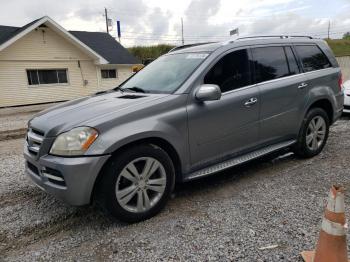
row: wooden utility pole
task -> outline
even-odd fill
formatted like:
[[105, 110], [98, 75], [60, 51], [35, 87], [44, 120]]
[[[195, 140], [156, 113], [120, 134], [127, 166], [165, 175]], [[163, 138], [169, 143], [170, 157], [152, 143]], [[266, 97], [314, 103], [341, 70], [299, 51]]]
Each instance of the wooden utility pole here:
[[108, 21], [108, 17], [107, 8], [105, 8], [105, 15], [106, 29], [107, 33], [109, 33]]
[[183, 18], [181, 18], [181, 29], [182, 41], [182, 45], [184, 45], [184, 35], [183, 22]]

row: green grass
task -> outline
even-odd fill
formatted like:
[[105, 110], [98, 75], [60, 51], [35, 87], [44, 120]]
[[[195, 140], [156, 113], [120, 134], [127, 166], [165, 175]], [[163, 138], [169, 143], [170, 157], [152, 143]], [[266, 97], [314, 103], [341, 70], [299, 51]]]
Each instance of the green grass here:
[[350, 56], [350, 40], [336, 39], [331, 40], [333, 39], [328, 40], [327, 38], [327, 42], [333, 51], [336, 57], [337, 56]]
[[[174, 47], [174, 46], [170, 45], [162, 44], [161, 45], [147, 46], [137, 46], [129, 48], [128, 49], [130, 53], [131, 53], [136, 57], [142, 62], [143, 62], [147, 59], [155, 59], [164, 54]], [[326, 40], [336, 56], [350, 56], [350, 40], [336, 39], [328, 39]]]
[[128, 47], [128, 51], [136, 57], [142, 62], [147, 59], [155, 59], [171, 50], [174, 46], [170, 45], [160, 44], [162, 45], [148, 46], [137, 46], [129, 48]]

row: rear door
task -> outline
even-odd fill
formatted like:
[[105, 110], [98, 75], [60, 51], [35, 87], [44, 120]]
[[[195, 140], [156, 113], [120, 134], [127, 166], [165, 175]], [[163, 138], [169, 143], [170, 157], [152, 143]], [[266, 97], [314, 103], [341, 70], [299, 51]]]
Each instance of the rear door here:
[[260, 114], [260, 143], [267, 144], [294, 138], [297, 136], [299, 129], [299, 119], [307, 100], [307, 82], [299, 67], [292, 46], [269, 46], [267, 47], [255, 47], [251, 49], [255, 72], [255, 81], [258, 85], [261, 93]]
[[[328, 86], [334, 92], [333, 95], [341, 93], [338, 82], [340, 75], [340, 69], [337, 67], [333, 67], [326, 55], [323, 52], [316, 44], [302, 44], [304, 45], [299, 44], [295, 45], [295, 49], [300, 59], [303, 69], [308, 80], [309, 87], [313, 92], [317, 92], [318, 88], [323, 89]], [[317, 98], [320, 98], [319, 94]]]

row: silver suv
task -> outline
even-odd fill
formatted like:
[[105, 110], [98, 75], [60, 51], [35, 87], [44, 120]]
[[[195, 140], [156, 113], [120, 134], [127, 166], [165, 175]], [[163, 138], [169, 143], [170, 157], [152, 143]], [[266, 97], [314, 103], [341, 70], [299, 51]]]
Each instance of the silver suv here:
[[207, 176], [284, 148], [289, 148], [302, 158], [312, 157], [320, 153], [326, 143], [330, 125], [334, 123], [342, 113], [343, 105], [342, 76], [337, 62], [327, 44], [322, 40], [305, 37], [278, 36], [242, 38], [228, 42], [178, 47], [153, 62], [115, 89], [65, 103], [40, 113], [29, 121], [24, 156], [26, 160], [26, 173], [40, 188], [72, 205], [98, 204], [111, 214], [119, 219], [130, 222], [140, 221], [155, 215], [164, 207], [176, 182], [187, 181]]

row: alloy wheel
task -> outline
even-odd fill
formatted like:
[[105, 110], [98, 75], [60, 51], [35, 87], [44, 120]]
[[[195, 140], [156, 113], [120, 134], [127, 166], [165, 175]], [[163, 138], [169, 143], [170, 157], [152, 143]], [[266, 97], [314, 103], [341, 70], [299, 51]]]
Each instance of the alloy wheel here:
[[164, 167], [157, 159], [150, 157], [143, 157], [141, 158], [137, 158], [126, 165], [121, 172], [117, 180], [115, 192], [118, 203], [124, 209], [131, 212], [138, 213], [146, 212], [159, 202], [166, 188], [166, 173]]
[[324, 119], [320, 116], [316, 116], [310, 121], [306, 134], [306, 144], [310, 151], [315, 151], [317, 150], [323, 145], [326, 134], [326, 123]]

